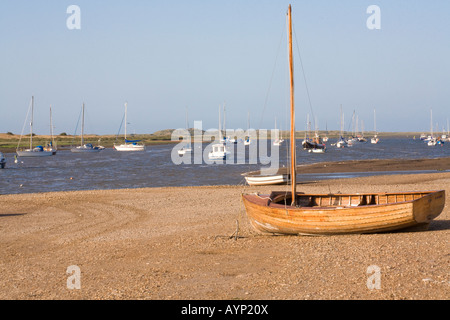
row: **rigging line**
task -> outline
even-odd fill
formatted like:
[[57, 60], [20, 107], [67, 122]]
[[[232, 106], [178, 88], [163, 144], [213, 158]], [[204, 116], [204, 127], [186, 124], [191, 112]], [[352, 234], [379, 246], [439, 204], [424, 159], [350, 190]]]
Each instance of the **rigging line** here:
[[[347, 133], [350, 132], [350, 127], [352, 127], [351, 133], [353, 134], [351, 134], [353, 137], [354, 127], [355, 113], [355, 109], [353, 112], [352, 119], [353, 120], [349, 123], [347, 131], [346, 131]], [[345, 127], [345, 124], [344, 125]]]
[[72, 140], [72, 145], [74, 145], [74, 141], [77, 133], [78, 127], [81, 117], [82, 113], [82, 109], [81, 108], [80, 112], [76, 126], [74, 134]]
[[28, 120], [28, 117], [30, 112], [31, 106], [31, 102], [32, 104], [31, 99], [29, 105], [29, 106], [26, 117], [24, 123], [21, 134], [16, 150], [19, 149], [19, 148], [23, 134], [24, 133], [24, 129]]
[[121, 123], [117, 134], [116, 137], [115, 141], [117, 142], [118, 138], [119, 135], [124, 121], [125, 116], [125, 112], [124, 115], [123, 115]]
[[[284, 31], [283, 31], [281, 35], [280, 39], [276, 56], [275, 63], [273, 68], [272, 73], [269, 84], [269, 87], [267, 91], [263, 108], [263, 112], [262, 112], [260, 121], [259, 126], [260, 129], [262, 124], [264, 114], [266, 109], [268, 98], [275, 72], [279, 54], [283, 38], [284, 38]], [[284, 26], [283, 29], [284, 30]]]
[[313, 119], [314, 127], [315, 129], [316, 127], [315, 118], [312, 106], [309, 90], [306, 79], [306, 77], [302, 60], [299, 47], [299, 42], [297, 39], [295, 28], [295, 26], [293, 26], [294, 31], [294, 35], [296, 42], [296, 46], [298, 53], [301, 67], [304, 80], [307, 94], [308, 99]]

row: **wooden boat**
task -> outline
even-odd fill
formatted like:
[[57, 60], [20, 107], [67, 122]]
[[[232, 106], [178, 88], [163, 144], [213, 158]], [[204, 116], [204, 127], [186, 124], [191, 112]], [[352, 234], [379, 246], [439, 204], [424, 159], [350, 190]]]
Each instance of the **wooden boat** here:
[[298, 235], [328, 235], [362, 233], [372, 233], [398, 230], [418, 226], [425, 227], [442, 212], [445, 204], [445, 191], [433, 191], [386, 193], [325, 194], [307, 194], [296, 191], [296, 167], [295, 132], [293, 88], [292, 34], [291, 23], [291, 6], [289, 5], [288, 12], [291, 102], [291, 162], [290, 160], [291, 191], [272, 192], [268, 195], [254, 194], [243, 194], [242, 196], [248, 217], [253, 227], [258, 231], [264, 233]]
[[303, 149], [307, 150], [310, 152], [323, 152], [326, 150], [326, 146], [322, 139], [317, 135], [316, 135], [314, 139], [310, 140], [305, 139], [302, 143], [302, 145]]
[[425, 227], [442, 212], [445, 204], [445, 191], [428, 191], [426, 192], [382, 193], [340, 194], [309, 194], [297, 193], [296, 205], [292, 206], [290, 202], [292, 197], [290, 192], [273, 192], [269, 195], [252, 194], [243, 196], [244, 201], [249, 219], [254, 228], [259, 231], [265, 233], [304, 235], [325, 235], [359, 233], [373, 233], [390, 231], [418, 226]]

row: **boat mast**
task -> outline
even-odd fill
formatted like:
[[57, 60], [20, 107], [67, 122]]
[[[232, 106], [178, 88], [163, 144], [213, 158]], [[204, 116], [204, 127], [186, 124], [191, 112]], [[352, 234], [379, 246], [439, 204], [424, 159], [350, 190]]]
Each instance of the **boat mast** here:
[[127, 138], [127, 101], [125, 104], [125, 129], [124, 127], [125, 131], [124, 137], [125, 139], [125, 144], [127, 141], [126, 142]]
[[288, 12], [288, 25], [289, 47], [289, 64], [290, 86], [290, 93], [291, 115], [291, 130], [290, 134], [291, 150], [291, 175], [292, 201], [291, 205], [294, 206], [296, 205], [296, 152], [295, 129], [295, 120], [294, 97], [294, 90], [293, 67], [292, 31], [291, 10], [291, 5], [289, 5]]
[[218, 131], [219, 135], [219, 143], [222, 143], [222, 136], [221, 121], [221, 107], [219, 104], [219, 131], [218, 129], [219, 133]]
[[433, 125], [432, 114], [432, 110], [430, 107], [430, 115], [431, 113], [430, 122], [430, 128], [431, 138], [433, 138]]
[[377, 134], [376, 125], [376, 111], [374, 108], [374, 126], [375, 136]]
[[52, 147], [54, 147], [54, 134], [53, 130], [52, 117], [52, 108], [50, 104], [50, 127], [51, 139]]
[[84, 113], [85, 105], [83, 102], [82, 111], [82, 121], [81, 136], [81, 144], [83, 147], [84, 143]]
[[189, 130], [188, 117], [188, 107], [186, 107], [186, 130]]
[[30, 130], [30, 151], [32, 148], [33, 132], [33, 126], [34, 110], [34, 96], [32, 96], [31, 107], [31, 113]]

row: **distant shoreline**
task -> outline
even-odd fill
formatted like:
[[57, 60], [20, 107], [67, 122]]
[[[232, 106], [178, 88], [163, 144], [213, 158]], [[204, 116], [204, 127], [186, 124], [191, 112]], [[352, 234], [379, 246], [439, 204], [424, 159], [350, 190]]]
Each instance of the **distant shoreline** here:
[[[146, 145], [176, 144], [180, 141], [171, 141], [171, 135], [174, 129], [169, 129], [156, 132], [152, 134], [139, 134], [133, 135], [133, 139], [141, 140]], [[118, 143], [123, 141], [123, 135], [115, 135], [107, 134], [103, 135], [89, 134], [85, 136], [85, 143], [92, 143], [95, 145], [99, 144], [107, 148], [113, 148], [114, 143]], [[9, 133], [0, 133], [0, 152], [7, 153], [15, 153], [21, 135]], [[61, 134], [54, 136], [55, 143], [60, 150], [70, 149], [70, 147], [79, 145], [79, 136]], [[419, 139], [422, 132], [381, 132], [377, 133], [378, 137], [385, 139], [404, 137], [402, 138]], [[33, 146], [45, 145], [51, 141], [51, 135], [35, 135], [33, 138]], [[321, 137], [327, 136], [331, 139], [336, 139], [340, 136], [340, 132], [334, 130], [327, 132], [319, 132]], [[29, 137], [25, 134], [21, 140], [20, 147], [27, 147], [29, 142]], [[296, 139], [303, 139], [305, 135], [305, 131], [296, 131]], [[373, 136], [374, 132], [369, 132], [363, 136], [368, 138]], [[284, 138], [288, 136], [287, 131], [279, 131]], [[210, 141], [203, 141], [203, 143], [210, 143]], [[192, 129], [188, 130], [192, 133]], [[349, 136], [346, 132], [345, 136]]]

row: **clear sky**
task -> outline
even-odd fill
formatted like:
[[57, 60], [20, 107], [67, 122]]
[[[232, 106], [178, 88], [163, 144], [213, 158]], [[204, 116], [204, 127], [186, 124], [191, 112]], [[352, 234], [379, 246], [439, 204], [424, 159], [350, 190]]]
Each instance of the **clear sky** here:
[[[31, 98], [35, 96], [35, 113], [34, 126], [36, 134], [47, 134], [49, 130], [49, 106], [52, 105], [55, 133], [74, 134], [83, 101], [86, 105], [86, 132], [102, 134], [117, 134], [124, 113], [124, 102], [128, 102], [129, 132], [151, 133], [161, 129], [185, 127], [186, 107], [191, 128], [194, 120], [203, 120], [203, 129], [217, 128], [219, 106], [226, 104], [226, 128], [247, 128], [247, 114], [252, 128], [273, 128], [276, 117], [279, 128], [286, 129], [288, 97], [286, 34], [285, 16], [289, 2], [293, 10], [297, 130], [305, 129], [307, 113], [316, 119], [319, 129], [340, 130], [340, 104], [345, 114], [345, 129], [351, 129], [351, 118], [354, 111], [367, 132], [374, 128], [374, 108], [378, 131], [430, 131], [430, 109], [433, 109], [433, 122], [441, 131], [450, 116], [450, 0], [394, 0], [386, 1], [342, 0], [295, 1], [273, 0], [175, 0], [171, 1], [133, 0], [46, 1], [2, 0], [0, 4], [0, 132], [21, 133]], [[80, 29], [69, 30], [65, 22], [71, 15], [66, 12], [70, 4], [80, 7]], [[380, 7], [380, 29], [369, 29], [366, 23], [372, 14], [365, 12], [371, 4]], [[308, 98], [303, 74], [309, 91]]]

